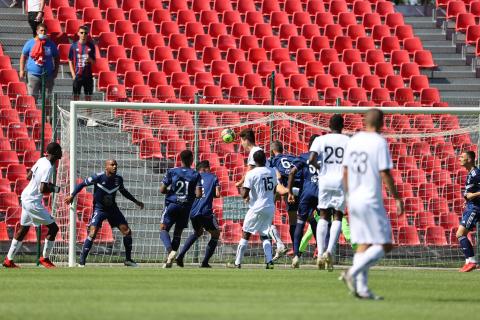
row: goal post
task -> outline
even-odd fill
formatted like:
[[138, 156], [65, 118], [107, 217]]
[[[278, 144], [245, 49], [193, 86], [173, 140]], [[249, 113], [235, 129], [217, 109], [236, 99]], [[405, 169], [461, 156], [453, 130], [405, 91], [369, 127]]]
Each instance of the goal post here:
[[[58, 182], [68, 192], [74, 189], [77, 179], [103, 170], [103, 163], [98, 157], [107, 154], [125, 161], [119, 161], [119, 175], [125, 167], [132, 174], [124, 179], [127, 189], [133, 184], [129, 181], [139, 172], [143, 175], [134, 183], [134, 189], [141, 194], [133, 194], [143, 201], [148, 197], [150, 213], [133, 217], [138, 221], [139, 229], [133, 228], [135, 243], [140, 243], [133, 254], [141, 257], [139, 261], [157, 263], [164, 259], [164, 248], [160, 245], [157, 232], [164, 198], [151, 190], [157, 188], [166, 169], [176, 165], [177, 146], [186, 146], [199, 156], [199, 160], [208, 159], [216, 163], [214, 173], [222, 175], [224, 196], [218, 209], [225, 233], [219, 246], [217, 262], [224, 262], [233, 259], [236, 242], [228, 232], [239, 229], [246, 207], [235, 193], [235, 178], [243, 172], [236, 164], [240, 155], [246, 156], [236, 140], [231, 146], [219, 142], [219, 132], [225, 128], [233, 128], [236, 133], [247, 127], [254, 128], [259, 145], [269, 151], [270, 142], [278, 139], [283, 143], [287, 152], [296, 155], [308, 151], [308, 138], [313, 134], [328, 133], [328, 119], [332, 114], [339, 113], [345, 116], [345, 133], [352, 135], [362, 127], [362, 115], [371, 107], [357, 107], [189, 104], [71, 101], [69, 106], [60, 106], [59, 119], [61, 144], [68, 153], [59, 163]], [[395, 165], [394, 179], [409, 202], [412, 212], [407, 212], [406, 220], [395, 218], [390, 196], [384, 191], [386, 207], [392, 221], [394, 241], [399, 250], [389, 255], [385, 262], [397, 265], [430, 266], [447, 266], [460, 260], [461, 253], [452, 239], [454, 214], [458, 225], [460, 197], [464, 174], [454, 161], [461, 150], [478, 150], [480, 122], [479, 108], [383, 107], [386, 118], [385, 136], [389, 142]], [[56, 262], [74, 266], [85, 232], [76, 229], [85, 227], [86, 215], [78, 210], [76, 201], [67, 208], [62, 202], [65, 197], [59, 196], [56, 200], [56, 217], [67, 241], [57, 243], [53, 255]], [[114, 232], [100, 251], [95, 251], [93, 260], [102, 263], [116, 262], [123, 249], [121, 242]], [[142, 157], [143, 144], [149, 136], [158, 142], [158, 154], [151, 163], [138, 164], [153, 158]], [[283, 202], [279, 202], [274, 223], [278, 224], [283, 239], [288, 243], [288, 232], [284, 232], [288, 223]], [[351, 258], [351, 247], [343, 238], [336, 254], [336, 260], [342, 263]], [[152, 114], [165, 114], [165, 124], [154, 124]], [[90, 129], [83, 123], [85, 119], [94, 119], [99, 126]], [[190, 261], [203, 254], [204, 242], [190, 257]], [[253, 250], [252, 263], [260, 262], [261, 250]], [[313, 256], [314, 246], [311, 240], [306, 257]], [[131, 218], [128, 213], [137, 214], [128, 206], [126, 217]], [[181, 244], [191, 230], [186, 229]], [[234, 237], [240, 235], [232, 231]], [[286, 259], [280, 263], [289, 263]], [[84, 221], [79, 221], [79, 214]]]

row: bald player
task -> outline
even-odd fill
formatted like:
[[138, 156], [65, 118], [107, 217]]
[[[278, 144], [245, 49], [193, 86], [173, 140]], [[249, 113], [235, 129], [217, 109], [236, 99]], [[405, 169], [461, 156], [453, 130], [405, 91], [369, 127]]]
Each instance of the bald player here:
[[392, 250], [391, 226], [384, 207], [382, 191], [382, 180], [395, 200], [397, 209], [397, 214], [401, 215], [404, 211], [403, 203], [398, 193], [390, 172], [393, 166], [387, 142], [380, 134], [384, 123], [383, 112], [377, 109], [370, 109], [365, 116], [365, 130], [354, 135], [347, 144], [343, 161], [343, 177], [344, 191], [347, 196], [351, 231], [351, 242], [358, 244], [353, 260], [353, 266], [343, 273], [340, 279], [344, 281], [352, 294], [358, 298], [365, 299], [378, 300], [382, 298], [372, 293], [368, 287], [368, 271], [373, 266], [387, 253]]
[[92, 247], [95, 238], [102, 225], [103, 221], [107, 220], [111, 227], [117, 227], [123, 235], [123, 242], [125, 249], [125, 254], [126, 258], [123, 265], [130, 267], [135, 267], [138, 265], [131, 259], [132, 245], [132, 233], [129, 227], [126, 219], [118, 207], [115, 199], [117, 190], [126, 198], [136, 204], [140, 209], [144, 209], [144, 204], [128, 192], [124, 185], [122, 176], [117, 175], [118, 164], [116, 160], [110, 159], [105, 161], [105, 172], [99, 173], [89, 177], [75, 187], [71, 195], [66, 197], [65, 204], [71, 204], [75, 196], [86, 186], [94, 185], [94, 198], [93, 202], [94, 212], [88, 225], [88, 235], [84, 243], [80, 257], [79, 266], [84, 268], [89, 251]]

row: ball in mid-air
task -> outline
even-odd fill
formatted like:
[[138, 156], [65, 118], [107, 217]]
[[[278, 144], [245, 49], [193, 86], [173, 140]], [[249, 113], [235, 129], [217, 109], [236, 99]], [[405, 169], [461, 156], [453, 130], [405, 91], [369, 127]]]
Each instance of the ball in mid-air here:
[[235, 137], [235, 132], [231, 129], [225, 129], [221, 132], [221, 136], [222, 140], [226, 143], [230, 143], [234, 141]]

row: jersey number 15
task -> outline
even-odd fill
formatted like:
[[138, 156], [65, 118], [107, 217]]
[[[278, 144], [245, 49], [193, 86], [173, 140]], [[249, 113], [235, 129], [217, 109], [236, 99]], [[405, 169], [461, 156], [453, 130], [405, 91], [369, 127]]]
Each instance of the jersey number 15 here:
[[272, 191], [274, 189], [273, 178], [274, 177], [268, 177], [266, 178], [262, 178], [262, 180], [264, 184], [265, 190]]

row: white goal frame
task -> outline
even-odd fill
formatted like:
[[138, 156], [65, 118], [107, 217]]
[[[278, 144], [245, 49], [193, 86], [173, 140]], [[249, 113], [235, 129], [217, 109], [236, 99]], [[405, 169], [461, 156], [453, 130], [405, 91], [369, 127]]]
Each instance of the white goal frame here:
[[[274, 113], [280, 112], [285, 113], [364, 113], [373, 107], [313, 106], [287, 106], [265, 105], [248, 105], [196, 104], [142, 103], [120, 102], [82, 101], [70, 101], [70, 122], [69, 132], [70, 146], [69, 152], [70, 160], [70, 167], [69, 171], [70, 177], [69, 188], [73, 191], [76, 185], [77, 161], [76, 149], [78, 109], [119, 109], [142, 110], [146, 109], [155, 110], [209, 111], [261, 112]], [[387, 114], [427, 114], [478, 115], [480, 124], [480, 108], [474, 107], [382, 107], [381, 110]], [[69, 217], [68, 267], [74, 267], [76, 264], [76, 200], [70, 206]], [[198, 126], [198, 122], [194, 124]]]

